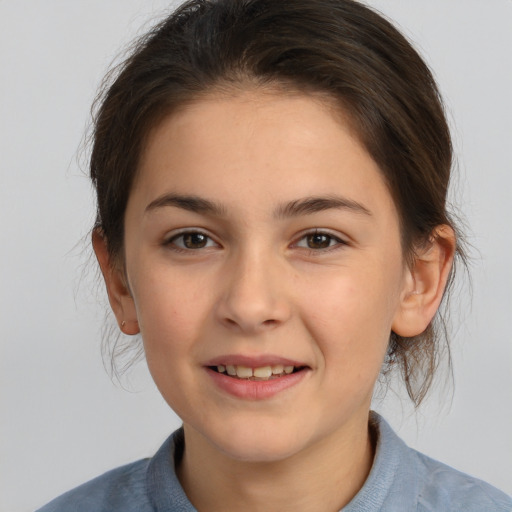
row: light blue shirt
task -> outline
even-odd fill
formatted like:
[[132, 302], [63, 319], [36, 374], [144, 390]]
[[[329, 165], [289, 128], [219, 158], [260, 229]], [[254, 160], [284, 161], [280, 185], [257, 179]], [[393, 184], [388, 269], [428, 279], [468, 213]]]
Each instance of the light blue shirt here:
[[[484, 482], [434, 460], [406, 446], [379, 415], [372, 413], [371, 418], [377, 437], [376, 453], [371, 471], [362, 489], [340, 512], [395, 512], [400, 511], [413, 512], [512, 512], [512, 498]], [[196, 512], [178, 481], [175, 471], [175, 461], [180, 459], [184, 446], [183, 433], [181, 429], [170, 436], [154, 456], [113, 470], [61, 496], [42, 508], [37, 512]], [[320, 503], [318, 510], [323, 510]]]

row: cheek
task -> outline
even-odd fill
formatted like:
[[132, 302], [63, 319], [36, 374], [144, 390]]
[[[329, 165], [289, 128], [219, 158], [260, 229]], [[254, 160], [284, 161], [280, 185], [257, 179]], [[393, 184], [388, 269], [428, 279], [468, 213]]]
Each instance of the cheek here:
[[135, 281], [133, 289], [139, 324], [146, 351], [148, 356], [153, 352], [161, 353], [165, 352], [177, 354], [190, 348], [190, 341], [198, 338], [206, 307], [207, 296], [201, 287], [182, 274], [171, 274], [168, 269], [152, 266], [152, 272], [139, 275]]
[[384, 273], [369, 266], [362, 270], [353, 268], [340, 269], [317, 280], [315, 287], [306, 287], [310, 292], [302, 294], [306, 299], [301, 308], [304, 322], [315, 340], [326, 364], [351, 373], [356, 373], [363, 368], [375, 369], [379, 370], [386, 352], [393, 319], [398, 299], [395, 276], [393, 272]]
[[309, 311], [309, 315], [319, 326], [336, 325], [343, 328], [344, 332], [358, 332], [362, 334], [377, 329], [390, 326], [396, 308], [399, 295], [393, 280], [383, 278], [384, 273], [374, 272], [370, 269], [361, 271], [353, 268], [324, 275], [321, 280], [317, 279], [314, 286], [306, 285], [300, 295], [304, 297], [304, 310]]
[[189, 361], [194, 361], [200, 346], [198, 342], [203, 336], [208, 308], [206, 304], [207, 296], [190, 283], [189, 279], [184, 278], [161, 271], [155, 266], [152, 274], [139, 275], [134, 283], [133, 290], [147, 364], [154, 381], [160, 392], [171, 408], [184, 420], [188, 419], [189, 404], [197, 401], [193, 386], [185, 386], [182, 384], [194, 382], [194, 368]]

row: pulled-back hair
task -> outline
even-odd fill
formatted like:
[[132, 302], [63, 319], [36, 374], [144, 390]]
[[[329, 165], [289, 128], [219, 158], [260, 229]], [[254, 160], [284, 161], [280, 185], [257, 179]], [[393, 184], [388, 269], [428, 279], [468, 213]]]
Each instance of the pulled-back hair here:
[[[436, 226], [444, 224], [455, 227], [447, 212], [446, 199], [452, 164], [452, 145], [443, 107], [434, 78], [427, 66], [408, 41], [384, 18], [369, 8], [353, 0], [189, 0], [141, 39], [108, 82], [98, 100], [94, 126], [90, 173], [97, 192], [98, 206], [95, 229], [101, 231], [113, 260], [123, 266], [123, 241], [125, 209], [150, 130], [173, 111], [214, 91], [229, 94], [248, 87], [276, 87], [282, 92], [320, 93], [333, 101], [348, 118], [360, 141], [378, 165], [399, 213], [403, 253], [409, 264], [414, 260], [415, 248], [428, 244]], [[391, 332], [385, 369], [399, 367], [411, 398], [417, 406], [426, 394], [439, 361], [440, 345], [446, 335], [438, 314], [422, 335], [406, 338]], [[457, 253], [464, 261], [464, 254], [458, 241]]]

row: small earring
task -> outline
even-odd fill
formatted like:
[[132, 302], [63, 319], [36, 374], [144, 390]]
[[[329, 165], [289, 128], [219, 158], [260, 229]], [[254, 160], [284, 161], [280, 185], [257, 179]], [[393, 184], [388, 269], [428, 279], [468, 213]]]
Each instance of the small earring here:
[[126, 324], [127, 323], [123, 320], [121, 324], [121, 329], [125, 327]]

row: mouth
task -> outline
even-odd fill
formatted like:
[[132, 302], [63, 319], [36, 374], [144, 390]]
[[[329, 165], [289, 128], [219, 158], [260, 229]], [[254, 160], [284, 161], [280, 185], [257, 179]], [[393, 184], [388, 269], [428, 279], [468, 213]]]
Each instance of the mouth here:
[[306, 382], [312, 368], [302, 362], [269, 354], [257, 356], [248, 356], [240, 354], [220, 356], [208, 361], [204, 367], [218, 390], [239, 399], [253, 401], [272, 399], [300, 385], [301, 382]]
[[281, 364], [252, 367], [241, 365], [220, 364], [213, 366], [208, 366], [209, 369], [217, 373], [222, 374], [235, 379], [253, 381], [266, 381], [278, 379], [301, 371], [307, 368], [303, 366], [283, 365]]

